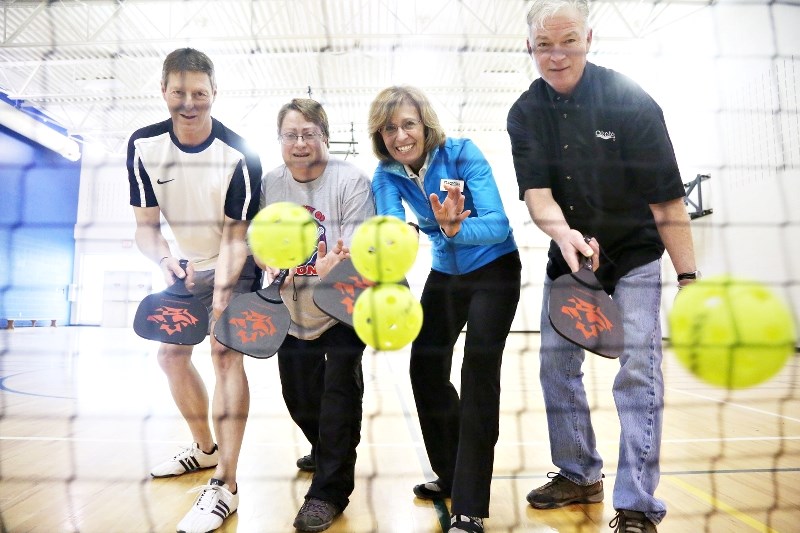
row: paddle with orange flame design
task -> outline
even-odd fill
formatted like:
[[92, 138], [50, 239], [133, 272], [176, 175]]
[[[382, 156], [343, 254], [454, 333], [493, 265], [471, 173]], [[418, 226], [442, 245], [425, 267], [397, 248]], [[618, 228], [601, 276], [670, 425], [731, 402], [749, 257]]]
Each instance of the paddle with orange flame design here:
[[[163, 291], [146, 296], [140, 303], [134, 318], [133, 327], [135, 332], [143, 338], [171, 344], [186, 345], [194, 345], [202, 342], [208, 333], [209, 319], [208, 311], [205, 305], [186, 288], [184, 279], [177, 279], [174, 283]], [[187, 270], [188, 260], [183, 259], [179, 262], [182, 269]]]
[[268, 287], [252, 293], [241, 295], [232, 300], [215, 324], [213, 335], [217, 341], [229, 348], [255, 358], [264, 359], [272, 357], [281, 345], [287, 334], [291, 321], [289, 313], [280, 295], [280, 289], [289, 271], [283, 268]]

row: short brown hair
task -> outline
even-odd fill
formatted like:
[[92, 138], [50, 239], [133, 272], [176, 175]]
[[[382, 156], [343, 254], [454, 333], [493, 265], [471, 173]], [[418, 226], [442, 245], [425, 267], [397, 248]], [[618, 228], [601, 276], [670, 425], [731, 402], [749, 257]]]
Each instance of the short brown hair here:
[[214, 66], [210, 58], [204, 53], [192, 48], [182, 48], [175, 50], [168, 55], [163, 62], [161, 83], [162, 87], [166, 87], [168, 77], [170, 73], [191, 72], [199, 72], [206, 73], [209, 78], [212, 90], [216, 90], [216, 84]]
[[408, 86], [392, 86], [381, 91], [371, 103], [368, 120], [368, 132], [371, 138], [373, 151], [377, 158], [382, 161], [388, 161], [393, 159], [390, 155], [381, 135], [381, 129], [386, 125], [397, 108], [404, 103], [412, 104], [418, 111], [424, 126], [424, 134], [425, 138], [424, 149], [426, 154], [444, 143], [446, 139], [446, 135], [429, 101], [422, 91], [414, 87]]
[[282, 106], [278, 113], [277, 122], [278, 134], [280, 134], [280, 129], [283, 121], [286, 115], [289, 111], [296, 111], [302, 114], [306, 119], [319, 127], [322, 131], [326, 146], [329, 141], [329, 124], [327, 115], [324, 109], [320, 103], [312, 99], [304, 98], [295, 98], [288, 103]]

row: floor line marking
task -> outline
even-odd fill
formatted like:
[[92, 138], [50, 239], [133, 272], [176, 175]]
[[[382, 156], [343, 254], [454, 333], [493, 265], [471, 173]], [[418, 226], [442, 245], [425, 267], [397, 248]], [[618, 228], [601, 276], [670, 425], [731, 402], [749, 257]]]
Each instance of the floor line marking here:
[[[421, 430], [417, 430], [417, 426], [414, 422], [415, 417], [413, 416], [400, 387], [395, 380], [394, 386], [411, 439], [417, 449], [417, 454], [418, 458], [424, 478], [433, 477], [434, 473], [425, 465], [429, 464], [426, 450], [422, 441]], [[450, 514], [444, 499], [436, 499], [431, 500], [438, 519], [439, 524], [443, 532], [448, 531], [450, 524]], [[389, 359], [385, 358], [384, 360], [392, 372], [392, 375], [396, 375]]]
[[688, 493], [698, 499], [710, 505], [714, 508], [727, 514], [733, 518], [751, 527], [755, 530], [765, 533], [779, 533], [778, 531], [770, 527], [749, 515], [729, 505], [712, 495], [702, 490], [695, 486], [680, 479], [672, 477], [664, 477], [666, 481]]
[[[675, 388], [667, 388], [671, 392], [678, 393], [717, 403], [724, 404], [733, 407], [779, 418], [796, 422], [800, 422], [800, 418], [793, 417], [773, 412], [755, 408], [749, 406], [724, 399], [714, 398], [712, 397]], [[783, 399], [777, 398], [772, 401], [781, 402]], [[790, 400], [793, 398], [786, 398], [786, 400]]]

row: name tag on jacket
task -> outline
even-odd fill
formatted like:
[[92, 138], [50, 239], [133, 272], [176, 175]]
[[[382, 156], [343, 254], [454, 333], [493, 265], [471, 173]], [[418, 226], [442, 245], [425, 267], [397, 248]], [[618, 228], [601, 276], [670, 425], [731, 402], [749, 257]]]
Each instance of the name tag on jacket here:
[[440, 184], [440, 191], [446, 191], [445, 185], [449, 185], [452, 187], [456, 187], [462, 191], [464, 190], [464, 180], [448, 179], [441, 179]]

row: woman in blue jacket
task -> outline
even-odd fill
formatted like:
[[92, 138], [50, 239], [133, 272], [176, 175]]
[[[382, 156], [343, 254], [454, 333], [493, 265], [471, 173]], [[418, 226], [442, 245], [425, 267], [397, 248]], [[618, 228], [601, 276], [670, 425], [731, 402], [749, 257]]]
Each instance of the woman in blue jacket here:
[[[483, 518], [488, 516], [494, 451], [499, 431], [500, 370], [503, 350], [519, 300], [521, 264], [517, 247], [489, 164], [475, 144], [467, 139], [447, 138], [426, 96], [414, 87], [390, 87], [380, 92], [371, 104], [368, 125], [374, 152], [380, 161], [372, 181], [378, 214], [407, 219], [403, 202], [415, 213], [418, 230], [428, 235], [432, 245], [432, 267], [420, 298], [424, 315], [422, 330], [411, 346], [410, 377], [428, 457], [438, 479], [414, 487], [415, 496], [426, 499], [452, 497], [450, 532], [483, 532]], [[450, 380], [454, 344], [466, 324], [466, 330], [460, 397]]]

